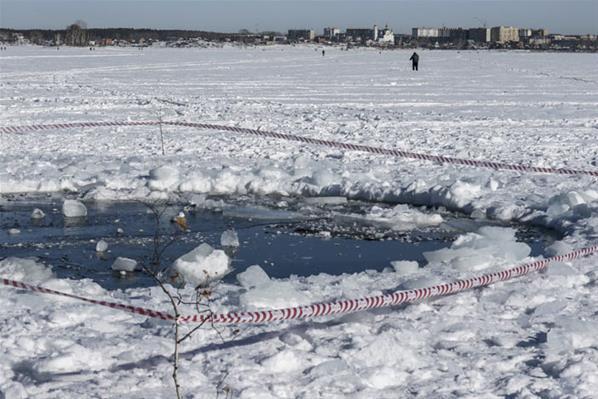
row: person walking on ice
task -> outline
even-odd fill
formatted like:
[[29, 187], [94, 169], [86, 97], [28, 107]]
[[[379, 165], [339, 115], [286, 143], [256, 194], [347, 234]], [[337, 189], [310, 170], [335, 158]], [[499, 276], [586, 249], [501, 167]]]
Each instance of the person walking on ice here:
[[418, 66], [419, 56], [415, 51], [410, 58], [410, 59], [412, 62], [412, 70], [417, 71], [418, 71]]

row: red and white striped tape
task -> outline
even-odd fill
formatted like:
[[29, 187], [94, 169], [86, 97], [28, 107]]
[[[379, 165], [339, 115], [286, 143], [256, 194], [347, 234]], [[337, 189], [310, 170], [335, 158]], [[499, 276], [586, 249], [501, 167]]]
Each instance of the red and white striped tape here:
[[98, 122], [81, 122], [53, 124], [14, 126], [0, 127], [0, 133], [21, 133], [48, 130], [90, 127], [131, 126], [152, 126], [156, 125], [177, 126], [234, 132], [278, 139], [325, 146], [347, 150], [360, 151], [377, 154], [394, 156], [404, 158], [438, 162], [442, 164], [451, 164], [500, 170], [509, 170], [523, 172], [571, 175], [586, 175], [598, 177], [598, 170], [584, 170], [564, 168], [541, 167], [482, 160], [477, 160], [426, 154], [394, 149], [389, 149], [378, 147], [305, 137], [301, 136], [254, 129], [202, 123], [169, 121], [116, 121], [112, 122], [100, 121]]
[[[303, 319], [326, 316], [352, 313], [370, 309], [388, 307], [434, 297], [446, 296], [474, 288], [487, 286], [494, 283], [512, 279], [545, 269], [550, 262], [566, 261], [590, 255], [598, 252], [598, 245], [578, 249], [563, 255], [559, 255], [525, 264], [498, 272], [429, 287], [403, 291], [396, 291], [389, 294], [308, 305], [304, 306], [270, 310], [260, 310], [248, 312], [233, 312], [218, 314], [196, 314], [179, 316], [176, 321], [180, 324], [203, 323], [228, 324], [261, 324], [277, 321]], [[167, 313], [129, 305], [87, 298], [3, 278], [0, 281], [5, 285], [27, 290], [72, 298], [95, 304], [163, 320], [175, 321], [175, 317]]]

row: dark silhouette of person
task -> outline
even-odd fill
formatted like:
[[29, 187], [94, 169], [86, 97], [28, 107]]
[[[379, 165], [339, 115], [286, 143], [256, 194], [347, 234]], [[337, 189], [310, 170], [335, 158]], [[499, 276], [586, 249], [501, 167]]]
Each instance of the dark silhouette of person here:
[[415, 51], [410, 58], [410, 59], [412, 62], [412, 70], [417, 71], [418, 71], [418, 68], [419, 56]]
[[325, 56], [325, 50], [322, 50], [322, 56]]

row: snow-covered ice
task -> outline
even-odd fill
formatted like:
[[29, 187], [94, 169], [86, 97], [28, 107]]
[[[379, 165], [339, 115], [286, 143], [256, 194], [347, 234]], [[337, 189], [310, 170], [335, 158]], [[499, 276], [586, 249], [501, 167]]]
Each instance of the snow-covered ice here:
[[[592, 169], [598, 168], [598, 75], [596, 54], [471, 51], [420, 51], [423, 67], [416, 73], [409, 70], [409, 51], [388, 51], [327, 49], [325, 60], [311, 46], [227, 47], [216, 49], [99, 48], [95, 51], [71, 48], [11, 47], [0, 55], [0, 122], [1, 126], [107, 120], [171, 120], [211, 123], [283, 132], [309, 137], [449, 156], [541, 166]], [[331, 319], [229, 328], [219, 333], [208, 327], [185, 341], [182, 348], [180, 380], [187, 397], [213, 397], [223, 385], [240, 398], [335, 397], [370, 398], [423, 397], [594, 397], [598, 389], [598, 342], [595, 337], [598, 276], [595, 257], [556, 264], [543, 273], [397, 309], [384, 309]], [[63, 191], [79, 201], [188, 199], [200, 207], [268, 220], [297, 218], [283, 209], [230, 208], [206, 195], [243, 194], [340, 198], [444, 208], [476, 218], [542, 226], [557, 230], [566, 237], [549, 248], [550, 255], [589, 245], [598, 241], [598, 195], [596, 179], [588, 176], [559, 176], [466, 168], [314, 146], [238, 134], [163, 126], [165, 154], [162, 157], [158, 126], [71, 129], [1, 135], [0, 194]], [[173, 391], [168, 360], [172, 349], [171, 324], [70, 300], [0, 287], [0, 397], [170, 397]], [[396, 263], [386, 271], [273, 279], [253, 268], [235, 284], [218, 284], [211, 306], [214, 311], [263, 308], [358, 297], [494, 271], [528, 259], [529, 247], [513, 240], [513, 229], [486, 228], [462, 235], [451, 247], [426, 254], [427, 265]], [[0, 259], [0, 275], [84, 296], [168, 311], [170, 306], [158, 287], [106, 291], [90, 280], [55, 279], [49, 267], [30, 259]], [[373, 208], [364, 218], [394, 226], [435, 225], [439, 217], [400, 206], [386, 213]], [[312, 199], [308, 206], [333, 205], [344, 200]], [[180, 265], [198, 266], [195, 258]], [[224, 266], [224, 258], [208, 267]]]

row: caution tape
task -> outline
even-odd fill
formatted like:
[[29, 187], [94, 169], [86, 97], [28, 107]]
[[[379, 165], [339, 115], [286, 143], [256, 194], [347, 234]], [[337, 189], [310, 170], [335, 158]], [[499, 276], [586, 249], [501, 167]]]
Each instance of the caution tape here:
[[[210, 323], [219, 324], [262, 324], [278, 321], [304, 319], [352, 313], [371, 309], [388, 307], [417, 301], [425, 299], [446, 296], [474, 288], [482, 287], [523, 276], [533, 272], [545, 269], [551, 262], [566, 261], [590, 255], [598, 252], [598, 245], [578, 249], [563, 255], [559, 255], [521, 265], [498, 272], [429, 287], [403, 291], [396, 291], [389, 294], [352, 299], [280, 309], [222, 313], [223, 314], [208, 313], [179, 316], [176, 322], [180, 324]], [[175, 322], [175, 317], [169, 313], [128, 305], [112, 302], [87, 298], [21, 282], [2, 278], [2, 284], [8, 286], [31, 291], [67, 297], [140, 315]]]
[[437, 162], [443, 164], [452, 164], [473, 167], [536, 173], [571, 175], [586, 175], [598, 177], [598, 170], [583, 170], [567, 168], [540, 167], [483, 160], [477, 160], [426, 154], [394, 149], [319, 139], [290, 134], [279, 133], [270, 131], [221, 125], [190, 122], [166, 121], [116, 121], [112, 122], [101, 121], [97, 122], [80, 122], [56, 124], [13, 126], [0, 127], [0, 133], [22, 133], [48, 130], [78, 128], [95, 127], [128, 126], [153, 126], [157, 125], [190, 127], [191, 128], [216, 130], [232, 132], [304, 143], [355, 151], [360, 151], [382, 155], [387, 155], [410, 159]]

